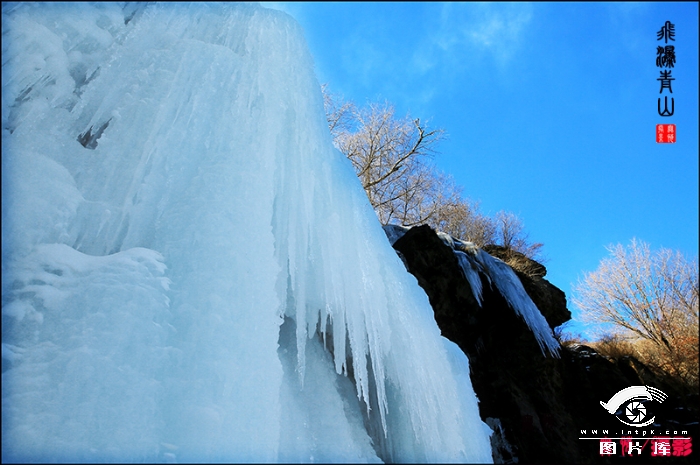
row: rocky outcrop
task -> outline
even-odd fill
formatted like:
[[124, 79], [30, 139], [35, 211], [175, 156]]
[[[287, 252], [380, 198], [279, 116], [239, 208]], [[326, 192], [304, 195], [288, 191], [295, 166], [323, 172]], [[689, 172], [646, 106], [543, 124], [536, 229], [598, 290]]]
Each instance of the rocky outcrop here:
[[495, 245], [488, 245], [483, 248], [489, 254], [502, 260], [511, 266], [520, 279], [526, 291], [553, 329], [570, 320], [572, 313], [568, 310], [565, 293], [544, 278], [547, 272], [546, 267], [518, 252]]
[[[438, 234], [426, 225], [406, 230], [391, 230], [388, 234], [407, 267], [427, 293], [443, 336], [458, 344], [469, 357], [472, 383], [478, 398], [482, 419], [495, 430], [492, 440], [495, 461], [502, 463], [605, 463], [611, 459], [599, 455], [599, 441], [580, 441], [581, 430], [608, 428], [618, 432], [623, 425], [598, 403], [609, 400], [611, 395], [624, 388], [649, 382], [650, 372], [643, 380], [644, 367], [636, 360], [614, 361], [599, 355], [591, 347], [575, 346], [560, 348], [559, 355], [547, 353], [538, 343], [533, 332], [507, 301], [483, 270], [479, 274], [482, 290], [480, 303], [454, 251], [466, 246]], [[513, 268], [527, 293], [553, 329], [571, 318], [564, 293], [545, 279], [546, 267], [521, 255], [495, 245], [482, 249], [493, 256], [501, 258]], [[668, 402], [666, 408], [679, 408], [678, 403]], [[692, 421], [692, 414], [688, 411], [687, 423]]]

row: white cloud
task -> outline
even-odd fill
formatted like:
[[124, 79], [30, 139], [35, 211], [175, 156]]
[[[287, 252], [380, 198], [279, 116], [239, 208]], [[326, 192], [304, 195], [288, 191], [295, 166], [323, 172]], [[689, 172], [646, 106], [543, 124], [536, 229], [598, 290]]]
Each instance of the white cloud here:
[[425, 72], [445, 60], [451, 65], [453, 60], [463, 61], [483, 58], [489, 56], [500, 66], [506, 66], [521, 46], [524, 35], [533, 16], [531, 4], [517, 3], [448, 3], [443, 5], [441, 13], [433, 31], [425, 42], [425, 46], [418, 50], [414, 57], [414, 65]]

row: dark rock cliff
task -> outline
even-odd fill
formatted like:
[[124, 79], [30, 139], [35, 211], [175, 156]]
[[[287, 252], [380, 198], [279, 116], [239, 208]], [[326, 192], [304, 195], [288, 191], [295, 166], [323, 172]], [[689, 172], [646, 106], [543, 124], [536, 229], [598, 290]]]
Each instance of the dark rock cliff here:
[[[402, 235], [387, 231], [408, 269], [427, 293], [443, 335], [460, 346], [470, 360], [472, 384], [479, 400], [481, 418], [496, 431], [492, 438], [495, 462], [505, 463], [609, 463], [617, 458], [600, 457], [598, 440], [579, 440], [583, 430], [608, 429], [619, 434], [624, 425], [599, 405], [621, 389], [635, 385], [653, 384], [664, 390], [661, 379], [651, 379], [637, 360], [614, 361], [597, 354], [592, 348], [580, 345], [560, 348], [559, 358], [543, 352], [529, 327], [511, 308], [503, 296], [490, 284], [487, 276], [480, 274], [482, 289], [482, 303], [478, 302], [452, 248], [428, 226], [419, 226], [409, 230]], [[564, 293], [545, 279], [546, 267], [521, 255], [495, 245], [482, 249], [494, 257], [503, 258], [515, 271], [525, 290], [553, 329], [571, 318]], [[664, 408], [682, 410], [678, 402], [668, 401]], [[693, 422], [692, 414], [686, 411], [685, 425]], [[665, 426], [678, 428], [682, 421]], [[634, 458], [625, 457], [626, 463], [634, 463]]]

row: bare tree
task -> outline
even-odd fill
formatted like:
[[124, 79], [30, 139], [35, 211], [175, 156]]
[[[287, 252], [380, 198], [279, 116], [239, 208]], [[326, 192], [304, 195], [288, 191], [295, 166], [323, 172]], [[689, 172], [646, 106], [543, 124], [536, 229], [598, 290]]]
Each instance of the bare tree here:
[[633, 239], [628, 248], [619, 245], [607, 247], [612, 257], [603, 260], [596, 271], [585, 275], [575, 288], [574, 303], [581, 309], [584, 319], [592, 323], [612, 325], [617, 333], [632, 339], [641, 339], [655, 348], [655, 352], [647, 354], [646, 358], [654, 361], [657, 366], [697, 386], [698, 380], [698, 272], [697, 261], [686, 260], [680, 252], [662, 249], [652, 254], [647, 243]]
[[371, 104], [367, 107], [360, 108], [336, 95], [330, 94], [325, 84], [322, 89], [327, 120], [336, 147], [349, 158], [382, 224], [396, 223], [405, 226], [425, 224], [458, 238], [483, 246], [494, 243], [522, 253], [529, 258], [535, 258], [542, 244], [529, 243], [521, 220], [513, 213], [500, 212], [495, 219], [482, 214], [477, 203], [462, 197], [462, 192], [451, 177], [436, 169], [432, 162], [435, 146], [445, 135], [441, 129], [429, 129], [418, 119], [396, 117], [394, 108], [389, 104]]
[[322, 84], [322, 91], [324, 103], [324, 108], [330, 131], [334, 139], [338, 137], [341, 133], [350, 131], [352, 127], [352, 119], [353, 115], [357, 111], [355, 105], [351, 102], [345, 101], [337, 95], [332, 94], [328, 91], [327, 84]]
[[460, 196], [452, 196], [440, 205], [435, 214], [431, 222], [431, 226], [438, 230], [443, 231], [454, 237], [462, 240], [469, 241], [480, 247], [496, 243], [496, 234], [497, 228], [495, 222], [489, 217], [480, 212], [479, 204], [468, 199], [464, 199]]
[[444, 137], [441, 129], [430, 129], [418, 119], [396, 117], [394, 108], [389, 104], [371, 104], [365, 108], [359, 108], [330, 94], [323, 87], [325, 107], [330, 130], [336, 145], [350, 160], [382, 224], [397, 223], [410, 226], [426, 222], [434, 213], [435, 204], [434, 199], [439, 196], [442, 180], [433, 167], [431, 161], [436, 143]]
[[[529, 258], [534, 259], [538, 257], [543, 244], [530, 242], [529, 236], [525, 231], [524, 225], [519, 216], [511, 212], [501, 211], [495, 215], [496, 233], [496, 243], [514, 251], [519, 252]], [[539, 257], [540, 261], [543, 258]]]

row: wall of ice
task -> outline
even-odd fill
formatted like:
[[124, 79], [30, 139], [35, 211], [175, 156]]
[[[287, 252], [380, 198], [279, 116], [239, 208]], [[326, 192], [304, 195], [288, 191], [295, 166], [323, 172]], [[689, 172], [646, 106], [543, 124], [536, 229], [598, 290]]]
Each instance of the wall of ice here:
[[2, 460], [41, 461], [468, 461], [490, 461], [489, 429], [481, 422], [465, 355], [439, 335], [427, 298], [391, 248], [347, 160], [333, 148], [325, 121], [319, 86], [298, 25], [282, 13], [246, 4], [71, 4], [2, 4]]

